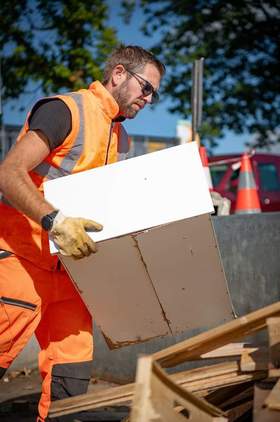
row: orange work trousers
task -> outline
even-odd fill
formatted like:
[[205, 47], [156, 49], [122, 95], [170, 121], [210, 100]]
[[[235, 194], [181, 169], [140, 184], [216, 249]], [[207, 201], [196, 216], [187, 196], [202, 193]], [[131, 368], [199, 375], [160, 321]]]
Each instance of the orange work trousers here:
[[65, 270], [49, 271], [43, 270], [32, 263], [14, 255], [0, 259], [0, 374], [3, 374], [27, 343], [34, 332], [41, 348], [39, 355], [39, 367], [42, 377], [42, 392], [38, 408], [38, 421], [46, 421], [51, 400], [55, 400], [79, 394], [86, 392], [90, 376], [93, 351], [92, 326], [92, 318]]

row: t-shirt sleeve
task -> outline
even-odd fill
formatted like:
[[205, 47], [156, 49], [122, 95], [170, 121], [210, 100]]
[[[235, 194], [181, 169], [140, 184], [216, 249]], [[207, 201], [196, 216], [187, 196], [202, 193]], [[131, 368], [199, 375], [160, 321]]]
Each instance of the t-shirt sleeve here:
[[70, 132], [72, 128], [71, 113], [68, 107], [62, 100], [58, 99], [45, 99], [47, 100], [42, 100], [37, 103], [32, 110], [28, 120], [29, 124], [29, 130], [39, 130], [45, 135], [48, 140], [51, 151], [62, 144], [67, 136]]

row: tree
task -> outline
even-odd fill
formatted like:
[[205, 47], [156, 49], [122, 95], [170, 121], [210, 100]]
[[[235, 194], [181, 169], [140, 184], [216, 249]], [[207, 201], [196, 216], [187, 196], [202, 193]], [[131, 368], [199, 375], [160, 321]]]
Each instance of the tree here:
[[87, 2], [80, 0], [1, 0], [0, 32], [0, 47], [2, 63], [3, 91], [2, 95], [4, 100], [17, 98], [30, 87], [30, 82], [37, 83], [43, 93], [47, 94], [64, 89], [74, 90], [86, 86], [91, 80], [101, 78], [101, 67], [109, 53], [117, 44], [117, 38], [114, 30], [106, 24], [108, 9], [103, 0], [91, 0]]
[[[168, 70], [163, 87], [164, 93], [172, 99], [171, 111], [178, 112], [183, 116], [190, 115], [191, 68], [194, 60], [201, 57], [205, 57], [204, 84], [203, 124], [201, 130], [202, 138], [213, 142], [214, 138], [222, 137], [226, 130], [230, 129], [237, 133], [249, 132], [254, 134], [259, 145], [268, 143], [275, 139], [280, 140], [280, 74], [279, 69], [280, 47], [280, 3], [276, 0], [238, 0], [232, 1], [212, 0], [140, 0], [146, 17], [145, 24], [142, 29], [146, 35], [151, 35], [158, 41], [153, 44], [153, 50], [166, 65]], [[129, 19], [135, 5], [133, 0], [123, 1], [125, 19]]]

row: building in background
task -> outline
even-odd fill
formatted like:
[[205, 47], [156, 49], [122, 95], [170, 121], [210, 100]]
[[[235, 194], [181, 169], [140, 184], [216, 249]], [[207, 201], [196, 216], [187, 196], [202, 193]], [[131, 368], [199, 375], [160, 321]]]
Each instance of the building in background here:
[[[175, 137], [166, 137], [135, 135], [131, 134], [133, 135], [129, 135], [131, 141], [130, 150], [128, 156], [129, 158], [160, 150], [166, 148], [181, 144], [180, 143], [180, 139]], [[6, 154], [11, 147], [15, 142], [21, 128], [21, 126], [15, 125], [5, 125], [4, 130], [1, 134], [0, 153], [0, 157], [3, 159]]]
[[[178, 120], [176, 128], [176, 136], [172, 137], [163, 136], [141, 135], [129, 134], [131, 142], [130, 150], [128, 156], [129, 158], [160, 150], [166, 148], [182, 144], [191, 140], [191, 123], [185, 120]], [[6, 124], [2, 129], [0, 133], [0, 162], [15, 142], [21, 128], [19, 125]], [[261, 152], [266, 152], [280, 155], [280, 143], [274, 146], [258, 150]]]
[[7, 125], [1, 127], [0, 138], [1, 142], [0, 143], [0, 161], [3, 160], [3, 159], [11, 147], [15, 142], [21, 128], [21, 126], [7, 124]]

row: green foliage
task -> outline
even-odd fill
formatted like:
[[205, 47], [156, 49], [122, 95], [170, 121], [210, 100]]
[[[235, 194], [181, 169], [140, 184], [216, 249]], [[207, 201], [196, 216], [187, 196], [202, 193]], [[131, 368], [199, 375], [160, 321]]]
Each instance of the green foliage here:
[[[226, 129], [231, 129], [236, 133], [249, 132], [255, 134], [257, 143], [264, 144], [280, 136], [280, 74], [279, 70], [280, 48], [280, 3], [276, 0], [237, 0], [233, 1], [213, 0], [141, 0], [146, 19], [146, 23], [142, 29], [146, 35], [152, 35], [157, 41], [152, 48], [166, 65], [168, 70], [164, 84], [164, 93], [172, 99], [171, 111], [178, 112], [185, 117], [190, 115], [191, 71], [193, 61], [201, 57], [205, 57], [204, 85], [203, 124], [201, 130], [202, 137], [211, 141], [218, 135], [222, 137]], [[134, 0], [124, 0], [123, 7], [125, 19], [129, 19], [135, 5]]]
[[3, 99], [15, 99], [26, 90], [30, 82], [36, 82], [45, 94], [65, 90], [74, 90], [88, 85], [92, 80], [101, 78], [101, 68], [108, 55], [117, 44], [117, 40], [115, 30], [106, 24], [108, 9], [106, 3], [101, 0], [79, 1], [81, 0], [1, 0], [0, 32], [0, 47], [2, 63]]

